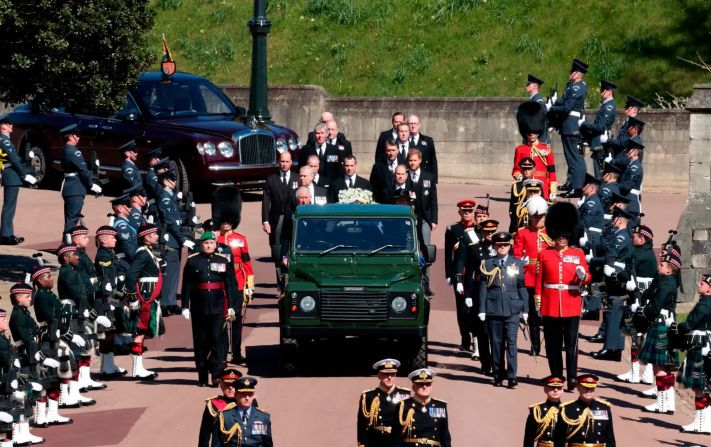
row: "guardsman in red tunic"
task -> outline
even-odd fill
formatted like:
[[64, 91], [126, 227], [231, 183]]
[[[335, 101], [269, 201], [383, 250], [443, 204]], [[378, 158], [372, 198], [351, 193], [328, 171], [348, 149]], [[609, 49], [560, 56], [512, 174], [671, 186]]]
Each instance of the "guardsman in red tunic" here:
[[553, 201], [557, 192], [557, 181], [554, 158], [552, 148], [547, 144], [539, 141], [539, 136], [543, 133], [546, 126], [546, 108], [535, 102], [525, 102], [520, 105], [517, 111], [517, 120], [519, 131], [526, 143], [516, 146], [512, 172], [512, 176], [518, 181], [523, 176], [518, 164], [522, 159], [529, 157], [533, 160], [535, 165], [533, 173], [533, 178], [541, 180], [544, 184], [542, 194], [545, 199]]
[[535, 296], [536, 308], [540, 310], [543, 321], [546, 353], [551, 374], [561, 375], [563, 371], [562, 347], [565, 339], [566, 361], [568, 376], [568, 390], [575, 388], [575, 380], [570, 378], [577, 377], [577, 340], [582, 304], [581, 289], [590, 282], [590, 274], [584, 252], [578, 248], [573, 248], [568, 245], [569, 241], [575, 241], [579, 232], [579, 223], [577, 209], [570, 203], [559, 202], [551, 206], [547, 214], [545, 227], [548, 235], [553, 241], [555, 245], [540, 252], [534, 292]]
[[524, 282], [528, 292], [530, 314], [528, 322], [531, 342], [531, 355], [535, 356], [540, 353], [540, 317], [535, 310], [534, 290], [538, 264], [539, 253], [545, 249], [553, 245], [553, 241], [547, 235], [544, 226], [544, 219], [549, 207], [546, 200], [539, 196], [530, 198], [527, 204], [528, 216], [528, 227], [520, 228], [515, 234], [513, 246], [513, 256], [523, 261], [525, 266], [524, 275]]

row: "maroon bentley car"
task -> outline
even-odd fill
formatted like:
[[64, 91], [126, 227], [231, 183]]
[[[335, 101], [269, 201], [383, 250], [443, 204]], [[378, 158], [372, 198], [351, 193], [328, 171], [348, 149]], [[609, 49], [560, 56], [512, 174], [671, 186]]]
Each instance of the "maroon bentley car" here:
[[112, 116], [99, 116], [95, 114], [69, 113], [60, 108], [36, 113], [29, 104], [19, 105], [8, 114], [14, 124], [13, 143], [32, 166], [41, 183], [49, 184], [58, 180], [61, 174], [60, 154], [63, 146], [58, 130], [70, 124], [77, 123], [81, 131], [80, 147], [88, 163], [94, 151], [99, 160], [101, 170], [110, 178], [120, 178], [120, 167], [123, 159], [117, 148], [133, 139], [138, 145], [139, 159], [137, 163], [140, 169], [146, 169], [146, 160], [140, 154], [161, 146], [164, 156], [169, 156], [177, 168], [180, 191], [197, 190], [208, 191], [220, 185], [236, 185], [244, 189], [259, 189], [268, 175], [278, 170], [278, 154], [290, 150], [294, 160], [298, 159], [298, 134], [282, 126], [247, 121], [244, 108], [235, 106], [219, 88], [203, 77], [182, 73], [166, 76], [159, 71], [142, 73], [137, 83], [128, 93], [126, 105]]

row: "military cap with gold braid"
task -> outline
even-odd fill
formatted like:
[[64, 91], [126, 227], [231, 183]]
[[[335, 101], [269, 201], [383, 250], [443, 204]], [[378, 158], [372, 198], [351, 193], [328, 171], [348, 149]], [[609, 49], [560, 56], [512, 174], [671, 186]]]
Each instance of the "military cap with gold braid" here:
[[378, 372], [389, 373], [397, 373], [398, 369], [402, 363], [395, 359], [387, 358], [376, 362], [372, 365], [373, 369], [377, 370]]
[[427, 368], [422, 368], [414, 371], [409, 374], [408, 377], [413, 383], [432, 383], [435, 374], [431, 369]]
[[476, 205], [476, 201], [473, 199], [462, 199], [464, 200], [460, 200], [457, 204], [457, 207], [461, 210], [472, 210], [474, 209]]
[[566, 381], [565, 377], [561, 375], [552, 374], [541, 379], [541, 385], [556, 388], [562, 388]]
[[599, 379], [598, 375], [586, 373], [588, 374], [582, 374], [576, 378], [577, 384], [586, 388], [595, 388], [598, 383]]
[[498, 229], [499, 222], [496, 220], [492, 219], [489, 219], [482, 221], [479, 225], [482, 231], [492, 233], [496, 232]]
[[240, 378], [236, 381], [236, 392], [254, 392], [258, 381], [255, 377], [249, 376], [245, 376]]
[[220, 381], [226, 383], [232, 383], [236, 381], [244, 375], [238, 370], [233, 368], [229, 368], [224, 370], [220, 376]]

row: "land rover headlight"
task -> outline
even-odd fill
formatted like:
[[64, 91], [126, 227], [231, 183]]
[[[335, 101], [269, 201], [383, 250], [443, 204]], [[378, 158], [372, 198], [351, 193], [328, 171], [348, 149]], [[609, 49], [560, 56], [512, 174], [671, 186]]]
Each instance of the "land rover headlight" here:
[[299, 303], [300, 308], [305, 312], [310, 312], [314, 310], [316, 306], [316, 300], [311, 296], [307, 295], [302, 298], [301, 299]]
[[391, 305], [392, 310], [397, 313], [400, 313], [404, 312], [407, 307], [407, 302], [405, 298], [401, 296], [397, 296], [392, 300]]
[[204, 154], [210, 156], [215, 155], [217, 150], [214, 144], [214, 143], [207, 141], [209, 142], [199, 143], [197, 145], [197, 149], [200, 154]]
[[290, 137], [288, 141], [288, 145], [290, 150], [293, 151], [299, 148], [299, 144], [297, 139], [293, 137]]
[[287, 151], [287, 142], [282, 138], [278, 138], [276, 141], [276, 148], [279, 153], [283, 153], [283, 152]]
[[217, 147], [217, 148], [222, 156], [226, 158], [231, 158], [234, 154], [234, 148], [232, 144], [228, 142], [224, 141], [220, 143], [219, 143]]

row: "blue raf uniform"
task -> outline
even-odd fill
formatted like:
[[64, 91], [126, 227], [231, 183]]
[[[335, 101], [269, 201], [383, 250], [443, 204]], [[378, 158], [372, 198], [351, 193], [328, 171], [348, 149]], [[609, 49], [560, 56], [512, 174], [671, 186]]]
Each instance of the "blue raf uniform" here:
[[15, 237], [13, 224], [17, 203], [19, 188], [22, 184], [22, 180], [30, 178], [24, 168], [21, 159], [7, 134], [0, 134], [0, 147], [1, 151], [0, 156], [2, 160], [0, 163], [2, 170], [2, 185], [4, 189], [2, 211], [0, 227], [0, 243], [5, 244], [14, 245], [23, 241]]
[[608, 211], [613, 195], [619, 195], [619, 185], [617, 180], [622, 172], [618, 165], [611, 163], [606, 163], [603, 172], [603, 177], [609, 173], [615, 174], [618, 176], [614, 179], [610, 179], [601, 183], [598, 192], [603, 208], [603, 210]]
[[[639, 216], [641, 209], [640, 196], [641, 198], [641, 189], [643, 178], [643, 169], [641, 161], [638, 157], [637, 159], [629, 161], [619, 180], [619, 184], [620, 194], [627, 197], [630, 201], [627, 211], [633, 214], [635, 218], [630, 221], [630, 228], [636, 227], [636, 220]], [[628, 144], [629, 149], [643, 149], [644, 147], [639, 137], [633, 137]]]
[[[124, 263], [130, 264], [132, 261], [138, 247], [138, 241], [137, 234], [140, 226], [135, 226], [128, 216], [115, 216], [110, 225], [117, 231], [116, 238], [117, 241], [115, 249], [116, 257]], [[111, 200], [112, 206], [121, 205], [129, 207], [128, 195], [124, 194]]]
[[[604, 210], [599, 194], [592, 194], [583, 198], [579, 208], [579, 214], [581, 227], [585, 230], [585, 235], [592, 246], [596, 245], [599, 238], [601, 237], [603, 228], [605, 224], [604, 214]], [[585, 184], [596, 184], [599, 186], [601, 183], [599, 179], [588, 174], [586, 174]]]
[[[505, 347], [506, 353], [506, 373], [509, 387], [514, 388], [517, 383], [516, 375], [517, 367], [517, 338], [519, 317], [522, 312], [527, 320], [528, 308], [528, 294], [524, 281], [524, 266], [522, 261], [508, 254], [503, 257], [497, 256], [482, 261], [481, 267], [482, 279], [479, 286], [479, 318], [487, 321], [489, 336], [491, 340], [491, 350], [495, 385], [499, 386], [503, 380], [504, 364], [501, 357]], [[495, 245], [510, 245], [512, 237], [509, 233], [498, 233], [491, 237]]]
[[[590, 147], [592, 152], [591, 157], [593, 160], [594, 173], [596, 177], [600, 176], [603, 166], [605, 154], [600, 136], [604, 134], [608, 136], [615, 121], [617, 112], [615, 100], [611, 97], [604, 101], [596, 114], [595, 119], [592, 123], [585, 122], [580, 126], [580, 131], [583, 138], [589, 140]], [[603, 80], [600, 87], [601, 91], [608, 90], [615, 90], [617, 86], [610, 82]]]
[[[124, 180], [126, 189], [130, 189], [143, 186], [143, 182], [141, 178], [141, 173], [133, 161], [125, 159], [121, 166], [122, 179]], [[137, 146], [135, 140], [131, 140], [117, 149], [124, 157], [127, 152], [135, 152]]]
[[[92, 175], [80, 150], [75, 145], [65, 144], [62, 154], [61, 162], [64, 173], [64, 181], [62, 185], [61, 191], [64, 202], [64, 216], [65, 222], [64, 229], [64, 233], [67, 233], [78, 223], [84, 202], [84, 198], [88, 191], [94, 187]], [[71, 125], [59, 130], [63, 136], [78, 135], [77, 125]]]
[[[537, 92], [529, 97], [529, 102], [535, 102], [545, 107], [547, 101], [545, 97], [538, 92]], [[550, 144], [550, 134], [549, 136], [547, 121], [544, 126], [543, 131], [541, 135], [539, 135], [539, 141], [546, 144]], [[528, 77], [527, 83], [536, 83], [540, 88], [544, 83], [544, 81], [534, 76], [529, 74]], [[525, 137], [522, 144], [527, 144]]]
[[[270, 415], [266, 412], [253, 405], [243, 408], [234, 403], [230, 403], [218, 414], [212, 437], [211, 447], [235, 446], [248, 447], [272, 447], [273, 445]], [[253, 393], [258, 379], [248, 376], [239, 378], [236, 382], [236, 392], [241, 393]]]
[[[584, 80], [576, 83], [569, 82], [566, 86], [562, 97], [551, 106], [550, 112], [564, 116], [560, 130], [561, 138], [568, 170], [566, 182], [570, 190], [578, 190], [582, 188], [586, 167], [583, 157], [580, 151], [580, 134], [578, 122], [583, 116], [584, 112], [585, 99], [587, 95], [587, 86]], [[587, 73], [588, 65], [574, 58], [571, 72]]]

